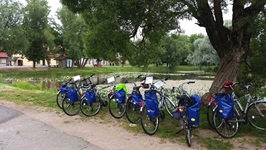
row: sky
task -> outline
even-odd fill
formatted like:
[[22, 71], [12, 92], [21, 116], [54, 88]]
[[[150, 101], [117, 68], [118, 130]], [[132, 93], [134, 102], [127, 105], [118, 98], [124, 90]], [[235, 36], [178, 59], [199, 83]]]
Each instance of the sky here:
[[[201, 34], [199, 33], [206, 35], [206, 33], [205, 28], [201, 27], [199, 27], [196, 23], [198, 22], [194, 19], [192, 20], [181, 20], [180, 23], [181, 27], [185, 32], [186, 35], [197, 34]], [[55, 17], [55, 14], [58, 8], [62, 7], [61, 6], [60, 0], [46, 0], [48, 1], [48, 5], [50, 6], [51, 11], [49, 16], [51, 17]], [[224, 14], [224, 19], [231, 20], [232, 17], [231, 16], [232, 13], [230, 11], [226, 14]], [[18, 0], [20, 1], [25, 3], [25, 0]]]

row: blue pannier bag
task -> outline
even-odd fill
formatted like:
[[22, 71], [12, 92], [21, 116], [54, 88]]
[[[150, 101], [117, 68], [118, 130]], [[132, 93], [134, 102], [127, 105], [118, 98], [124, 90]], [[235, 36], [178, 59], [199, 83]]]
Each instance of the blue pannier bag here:
[[60, 93], [63, 94], [67, 93], [69, 87], [65, 85], [64, 85], [60, 87]]
[[159, 113], [158, 103], [158, 99], [156, 93], [156, 91], [154, 90], [150, 90], [150, 91], [145, 93], [145, 102], [146, 110], [149, 116], [152, 117], [156, 117], [158, 116], [160, 112]]
[[189, 121], [188, 121], [190, 125], [197, 125], [199, 124], [200, 112], [201, 104], [201, 100], [199, 96], [197, 95], [192, 95], [190, 98], [195, 100], [196, 103], [189, 107], [188, 110], [188, 115]]
[[96, 102], [96, 94], [94, 90], [87, 90], [85, 94], [85, 96], [87, 100], [87, 101], [90, 105], [91, 103]]
[[217, 95], [217, 98], [216, 96], [215, 101], [217, 101], [218, 107], [218, 113], [221, 118], [226, 119], [230, 119], [234, 117], [234, 100], [227, 94], [225, 95]]
[[140, 107], [140, 103], [143, 103], [143, 99], [141, 94], [139, 93], [135, 93], [133, 94], [132, 95], [132, 103], [134, 107], [139, 108]]
[[70, 103], [72, 104], [77, 101], [79, 100], [77, 92], [77, 89], [75, 88], [70, 89], [70, 87], [67, 93], [68, 98], [70, 99]]
[[124, 103], [126, 98], [126, 92], [122, 89], [115, 92], [115, 98], [119, 100], [116, 102], [120, 103]]

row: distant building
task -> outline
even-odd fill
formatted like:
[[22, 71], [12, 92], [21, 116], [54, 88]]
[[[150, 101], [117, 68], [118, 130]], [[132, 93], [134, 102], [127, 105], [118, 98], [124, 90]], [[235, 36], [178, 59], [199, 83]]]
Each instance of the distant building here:
[[8, 61], [9, 57], [5, 52], [0, 52], [0, 66], [5, 66], [9, 65]]

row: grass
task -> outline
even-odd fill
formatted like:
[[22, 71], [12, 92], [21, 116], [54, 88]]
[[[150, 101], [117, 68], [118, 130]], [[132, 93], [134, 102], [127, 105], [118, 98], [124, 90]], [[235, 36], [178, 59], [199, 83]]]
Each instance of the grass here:
[[[55, 101], [57, 92], [56, 88], [47, 89], [42, 86], [40, 82], [34, 82], [41, 79], [44, 80], [53, 80], [58, 79], [64, 77], [64, 78], [77, 75], [78, 74], [85, 75], [87, 76], [93, 73], [101, 75], [108, 75], [116, 73], [127, 74], [130, 72], [136, 72], [136, 74], [143, 71], [148, 72], [157, 73], [163, 72], [167, 70], [167, 68], [159, 67], [160, 68], [152, 67], [147, 68], [127, 67], [99, 67], [97, 68], [91, 67], [82, 70], [76, 69], [65, 69], [57, 68], [50, 71], [28, 71], [4, 72], [0, 73], [0, 77], [2, 77], [0, 83], [0, 99], [4, 99], [18, 103], [22, 103], [26, 105], [33, 105], [58, 109]], [[206, 108], [202, 106], [200, 117], [200, 124], [198, 128], [192, 132], [193, 136], [194, 136], [193, 141], [194, 144], [198, 144], [211, 150], [216, 149], [233, 149], [232, 141], [228, 140], [224, 140], [218, 136], [214, 137], [202, 137], [198, 131], [202, 129], [205, 130], [210, 131], [210, 128], [207, 122], [206, 115]], [[178, 128], [178, 121], [173, 119], [166, 113], [166, 118], [160, 124], [158, 132], [154, 135], [159, 137], [163, 140], [169, 140], [173, 142], [178, 142], [180, 141], [185, 144], [184, 133], [175, 134], [181, 128]], [[240, 126], [240, 131], [236, 138], [238, 137], [242, 137], [246, 135], [256, 137], [255, 140], [249, 141], [256, 146], [260, 146], [260, 143], [266, 143], [266, 133], [255, 129], [250, 126]], [[143, 133], [143, 131], [140, 124], [134, 125], [129, 124], [125, 116], [121, 120], [115, 121], [125, 128], [133, 133]], [[114, 123], [114, 119], [109, 116], [108, 108], [103, 108], [97, 116], [93, 117], [97, 119], [100, 123], [109, 124]], [[195, 70], [195, 67], [180, 66], [173, 72], [182, 71], [188, 71]], [[93, 118], [83, 116], [82, 117], [85, 122]], [[12, 79], [13, 79], [11, 83], [7, 83], [5, 79]], [[25, 81], [25, 79], [29, 79], [31, 81]], [[71, 122], [66, 122], [64, 123], [68, 124]], [[13, 82], [14, 79], [17, 82]]]

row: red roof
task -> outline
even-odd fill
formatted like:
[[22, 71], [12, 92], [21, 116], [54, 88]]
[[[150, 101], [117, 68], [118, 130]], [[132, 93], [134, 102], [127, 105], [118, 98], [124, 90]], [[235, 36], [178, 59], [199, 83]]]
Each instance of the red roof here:
[[8, 58], [8, 55], [4, 52], [0, 52], [0, 58]]

